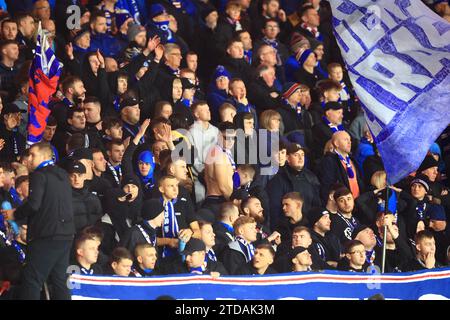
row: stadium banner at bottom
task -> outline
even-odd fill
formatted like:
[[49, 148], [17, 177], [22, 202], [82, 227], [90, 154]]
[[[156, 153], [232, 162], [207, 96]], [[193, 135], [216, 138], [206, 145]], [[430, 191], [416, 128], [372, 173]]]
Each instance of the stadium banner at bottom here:
[[303, 299], [307, 300], [366, 299], [377, 294], [381, 294], [387, 299], [414, 300], [435, 300], [450, 299], [450, 268], [410, 273], [384, 274], [368, 274], [334, 271], [282, 274], [266, 276], [226, 276], [215, 278], [205, 275], [182, 275], [145, 278], [135, 278], [92, 276], [73, 274], [69, 279], [73, 300], [92, 299], [154, 300], [160, 296], [168, 295], [178, 300], [224, 300], [256, 300]]

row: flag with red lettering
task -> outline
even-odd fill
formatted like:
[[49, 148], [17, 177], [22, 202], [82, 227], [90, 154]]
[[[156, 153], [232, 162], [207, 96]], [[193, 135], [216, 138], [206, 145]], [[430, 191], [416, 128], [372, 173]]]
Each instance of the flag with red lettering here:
[[27, 143], [31, 145], [40, 141], [44, 132], [50, 112], [48, 105], [50, 98], [56, 90], [59, 78], [62, 70], [62, 66], [56, 57], [47, 39], [47, 36], [39, 23], [35, 55], [30, 69], [29, 78], [29, 97], [28, 114], [29, 118]]

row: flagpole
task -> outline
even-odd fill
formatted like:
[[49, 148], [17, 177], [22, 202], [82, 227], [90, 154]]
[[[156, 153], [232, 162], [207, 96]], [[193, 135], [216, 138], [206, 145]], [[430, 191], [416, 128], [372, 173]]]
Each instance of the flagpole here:
[[[384, 224], [383, 241], [382, 260], [382, 268], [381, 273], [383, 274], [385, 271], [385, 265], [386, 253], [387, 233], [387, 226], [388, 225]], [[389, 191], [389, 187], [387, 183], [386, 185], [386, 195], [384, 212], [384, 216], [385, 218], [388, 212]]]

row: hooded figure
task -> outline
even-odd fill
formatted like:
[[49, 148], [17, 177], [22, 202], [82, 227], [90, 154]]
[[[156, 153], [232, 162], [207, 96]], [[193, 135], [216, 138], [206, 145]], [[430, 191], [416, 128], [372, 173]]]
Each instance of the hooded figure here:
[[157, 180], [155, 176], [155, 169], [156, 163], [155, 165], [154, 157], [151, 151], [146, 150], [140, 153], [138, 157], [138, 163], [136, 173], [140, 180], [142, 189], [144, 193], [144, 198], [148, 199], [151, 195], [153, 190], [156, 185]]
[[227, 90], [228, 90], [228, 84], [226, 85], [226, 89], [217, 87], [220, 82], [220, 78], [223, 77], [229, 80], [224, 79], [221, 81], [230, 81], [231, 77], [230, 73], [226, 70], [224, 66], [218, 65], [214, 73], [207, 91], [207, 101], [211, 111], [212, 119], [212, 123], [219, 123], [219, 109], [222, 104], [229, 98]]

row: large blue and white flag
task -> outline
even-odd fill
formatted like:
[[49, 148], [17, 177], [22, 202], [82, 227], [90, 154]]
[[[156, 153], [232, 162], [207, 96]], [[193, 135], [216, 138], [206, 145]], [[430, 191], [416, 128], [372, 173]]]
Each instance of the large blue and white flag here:
[[364, 109], [369, 127], [381, 154], [390, 183], [395, 183], [418, 168], [431, 145], [450, 122], [450, 24], [430, 10], [419, 0], [332, 0], [333, 26], [335, 35], [348, 69], [351, 80]]

